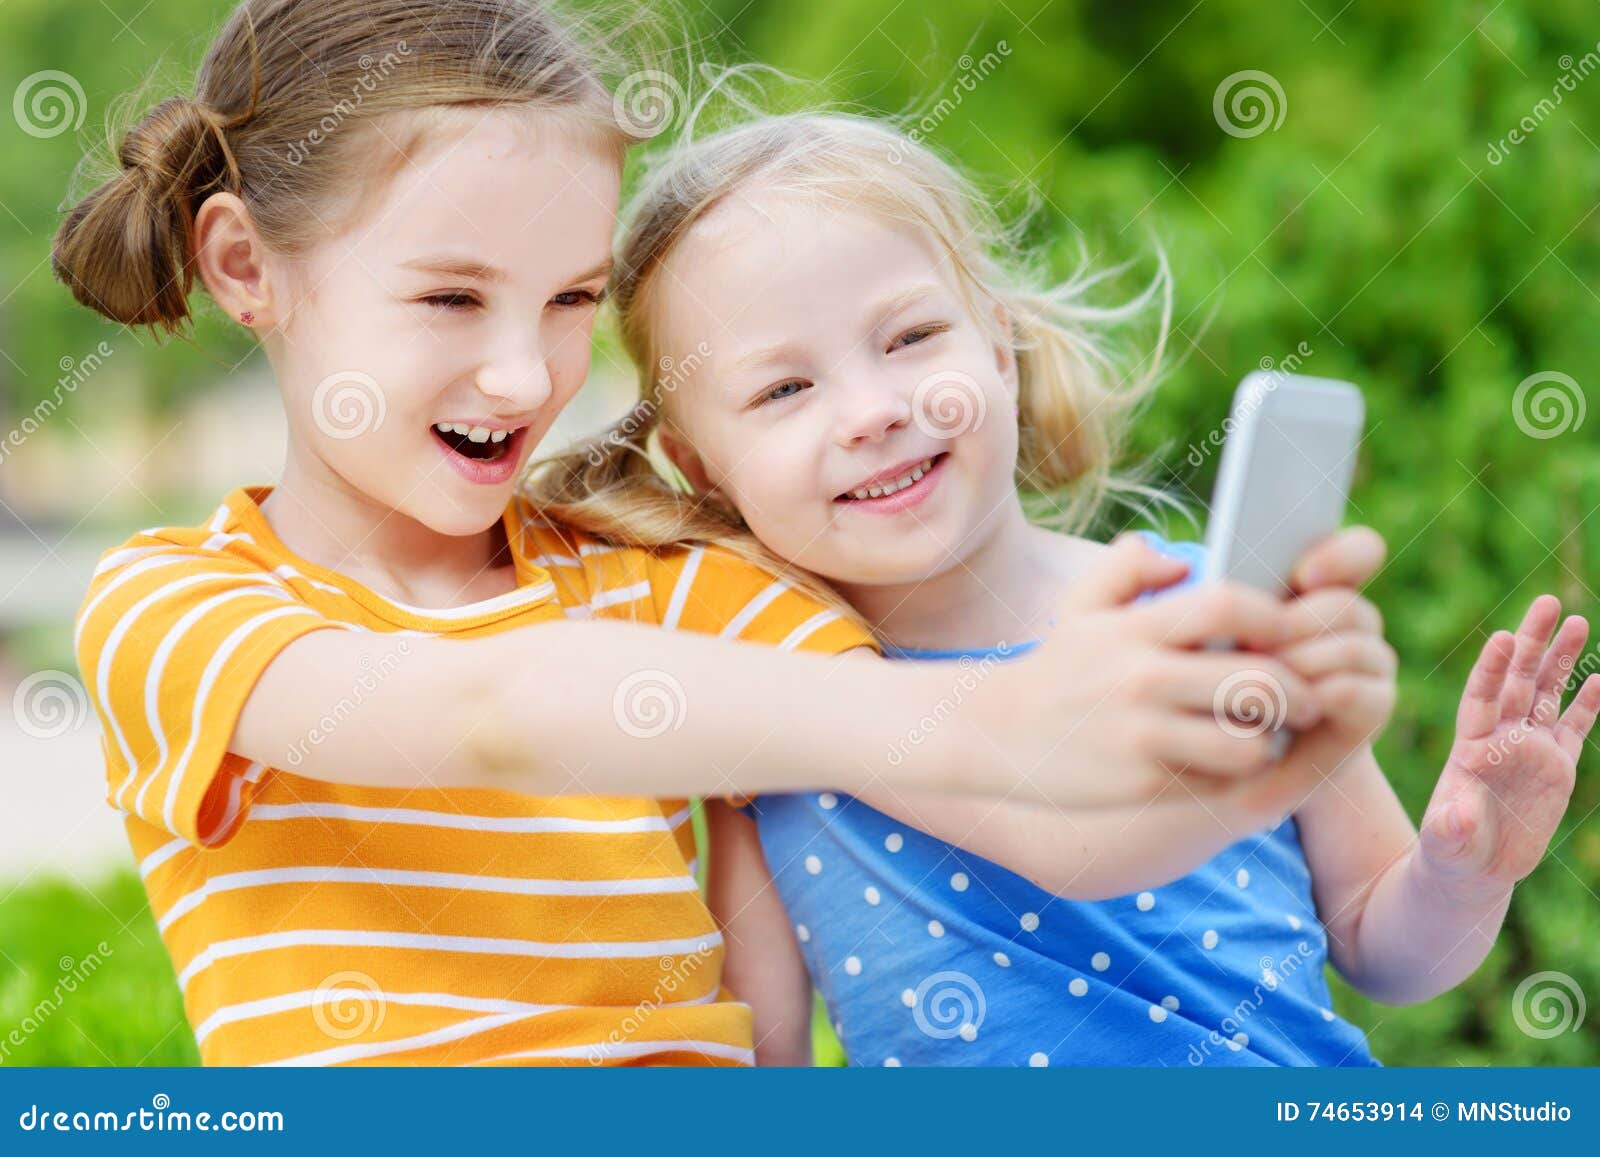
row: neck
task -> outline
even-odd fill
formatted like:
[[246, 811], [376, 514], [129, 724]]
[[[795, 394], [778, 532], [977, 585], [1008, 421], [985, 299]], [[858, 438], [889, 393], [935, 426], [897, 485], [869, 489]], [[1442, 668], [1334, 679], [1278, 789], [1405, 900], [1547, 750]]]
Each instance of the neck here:
[[907, 583], [872, 585], [834, 584], [873, 626], [879, 637], [896, 646], [915, 649], [973, 649], [1025, 642], [1042, 636], [1069, 580], [1079, 549], [1093, 545], [1028, 524], [1019, 501], [1014, 498], [988, 525], [982, 538], [969, 540], [965, 550], [954, 551], [938, 573]]
[[260, 507], [274, 533], [291, 551], [326, 569], [350, 577], [379, 594], [414, 606], [433, 607], [460, 606], [487, 597], [485, 579], [496, 565], [509, 564], [499, 523], [478, 534], [459, 536], [443, 534], [357, 490], [322, 461], [309, 462], [291, 446], [282, 478]]

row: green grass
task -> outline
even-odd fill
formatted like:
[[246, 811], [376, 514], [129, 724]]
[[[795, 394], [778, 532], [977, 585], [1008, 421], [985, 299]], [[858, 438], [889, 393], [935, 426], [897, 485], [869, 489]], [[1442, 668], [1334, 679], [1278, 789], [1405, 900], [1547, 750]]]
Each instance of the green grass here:
[[152, 920], [139, 879], [130, 872], [117, 874], [92, 892], [62, 881], [31, 883], [0, 894], [0, 1064], [23, 1066], [162, 1066], [198, 1064], [198, 1056], [171, 965]]

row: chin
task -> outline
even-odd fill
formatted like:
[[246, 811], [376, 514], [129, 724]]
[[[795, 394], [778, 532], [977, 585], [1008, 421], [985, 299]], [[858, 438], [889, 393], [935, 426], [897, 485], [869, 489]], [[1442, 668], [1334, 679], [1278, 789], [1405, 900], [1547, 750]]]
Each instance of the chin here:
[[483, 533], [501, 520], [512, 493], [510, 485], [490, 493], [485, 491], [451, 496], [432, 496], [406, 511], [411, 517], [435, 533], [457, 537], [465, 537]]

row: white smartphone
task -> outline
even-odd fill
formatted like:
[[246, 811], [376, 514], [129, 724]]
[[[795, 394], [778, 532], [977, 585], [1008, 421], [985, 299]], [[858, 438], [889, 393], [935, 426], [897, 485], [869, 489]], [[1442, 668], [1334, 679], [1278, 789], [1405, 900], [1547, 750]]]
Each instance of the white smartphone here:
[[1246, 377], [1236, 391], [1211, 508], [1206, 541], [1206, 580], [1230, 579], [1279, 595], [1288, 593], [1291, 568], [1307, 547], [1340, 527], [1365, 417], [1361, 392], [1348, 382], [1271, 372], [1255, 372]]

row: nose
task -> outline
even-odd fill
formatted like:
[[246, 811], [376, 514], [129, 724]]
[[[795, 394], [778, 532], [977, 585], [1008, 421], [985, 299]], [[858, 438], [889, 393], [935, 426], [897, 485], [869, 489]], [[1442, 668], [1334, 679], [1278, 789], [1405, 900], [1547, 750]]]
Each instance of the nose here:
[[910, 395], [895, 383], [865, 382], [845, 391], [846, 400], [839, 424], [839, 445], [850, 447], [881, 441], [891, 432], [908, 424], [912, 415]]
[[508, 339], [494, 355], [483, 362], [476, 375], [476, 386], [487, 397], [503, 400], [505, 408], [521, 413], [539, 409], [549, 401], [553, 387], [545, 351], [536, 333]]

